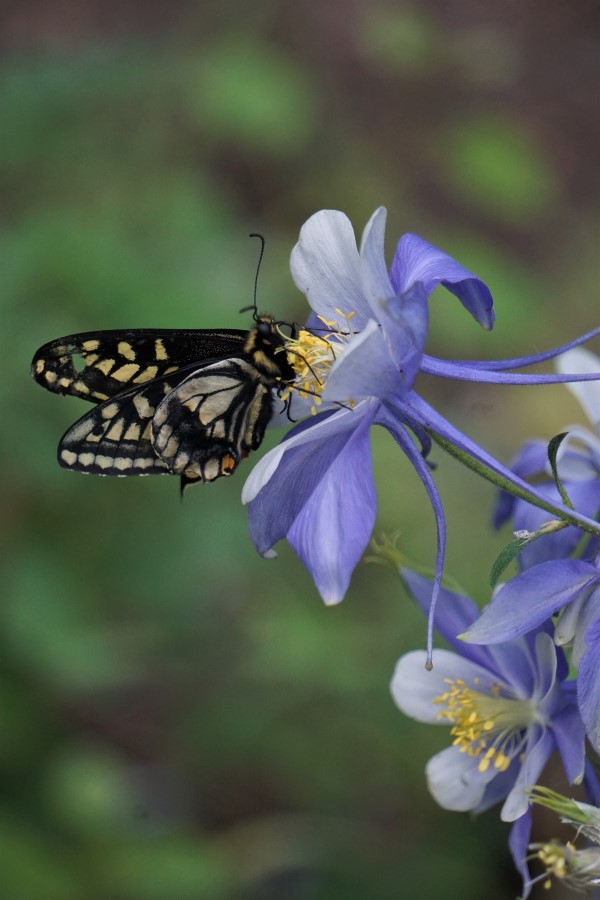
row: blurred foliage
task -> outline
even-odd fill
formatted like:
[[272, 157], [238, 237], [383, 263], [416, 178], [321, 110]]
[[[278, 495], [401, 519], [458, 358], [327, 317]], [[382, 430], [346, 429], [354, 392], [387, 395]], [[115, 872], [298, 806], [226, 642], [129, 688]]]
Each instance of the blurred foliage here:
[[[438, 810], [425, 791], [425, 759], [446, 744], [446, 734], [401, 719], [386, 688], [397, 656], [425, 641], [424, 624], [384, 566], [360, 566], [343, 606], [325, 610], [301, 565], [285, 546], [276, 561], [259, 561], [250, 545], [239, 495], [244, 476], [193, 491], [182, 506], [172, 479], [85, 479], [59, 469], [54, 459], [58, 437], [85, 407], [44, 394], [29, 381], [28, 364], [35, 347], [63, 333], [113, 327], [241, 327], [237, 310], [251, 301], [257, 249], [246, 233], [263, 230], [268, 239], [259, 303], [283, 318], [303, 319], [305, 308], [289, 277], [288, 258], [301, 223], [319, 207], [345, 209], [359, 229], [379, 203], [389, 207], [389, 248], [403, 230], [416, 231], [451, 252], [490, 283], [497, 303], [498, 328], [484, 335], [444, 291], [433, 297], [430, 351], [441, 355], [488, 357], [539, 350], [597, 325], [597, 148], [594, 144], [589, 9], [572, 16], [562, 3], [530, 0], [510, 13], [478, 3], [277, 4], [83, 2], [75, 6], [29, 1], [1, 8], [0, 110], [4, 139], [0, 144], [3, 402], [3, 602], [0, 608], [0, 886], [6, 900], [400, 900], [414, 897], [501, 900], [519, 890], [505, 846], [506, 830], [492, 813], [477, 822]], [[455, 423], [506, 460], [529, 434], [549, 437], [578, 415], [566, 392], [438, 385], [424, 379], [422, 388]], [[487, 573], [504, 539], [486, 530], [494, 492], [438, 453], [437, 475], [451, 528], [448, 570], [485, 603]], [[386, 434], [373, 437], [381, 504], [378, 529], [403, 532], [403, 549], [422, 563], [433, 562], [434, 522], [420, 484]]]

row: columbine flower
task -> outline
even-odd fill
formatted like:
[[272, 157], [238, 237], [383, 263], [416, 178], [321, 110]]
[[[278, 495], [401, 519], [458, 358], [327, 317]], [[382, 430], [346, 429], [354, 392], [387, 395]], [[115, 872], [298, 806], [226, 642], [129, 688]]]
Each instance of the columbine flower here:
[[[490, 647], [463, 644], [455, 635], [476, 620], [479, 610], [469, 598], [442, 588], [443, 602], [437, 616], [436, 627], [457, 652], [437, 650], [434, 670], [426, 671], [424, 650], [409, 653], [399, 659], [391, 684], [392, 695], [401, 711], [420, 722], [450, 726], [452, 745], [429, 760], [426, 770], [429, 789], [437, 803], [448, 810], [481, 812], [503, 799], [501, 819], [514, 823], [509, 845], [515, 861], [527, 884], [526, 850], [529, 841], [530, 819], [527, 789], [537, 781], [550, 755], [558, 750], [569, 782], [579, 781], [584, 771], [584, 730], [572, 692], [565, 683], [566, 669], [562, 652], [556, 648], [549, 633], [542, 629], [516, 640]], [[431, 581], [404, 569], [402, 574], [408, 588], [425, 613], [429, 611]]]
[[[251, 536], [260, 554], [268, 555], [276, 542], [286, 537], [309, 570], [325, 602], [332, 605], [343, 598], [353, 570], [369, 540], [374, 523], [376, 503], [368, 436], [372, 424], [386, 427], [413, 464], [426, 489], [436, 517], [438, 542], [436, 591], [441, 575], [445, 543], [445, 521], [441, 502], [425, 458], [431, 448], [431, 435], [532, 495], [536, 492], [445, 420], [412, 389], [418, 371], [444, 377], [509, 384], [542, 383], [573, 380], [578, 376], [509, 374], [505, 370], [549, 358], [565, 348], [532, 357], [484, 363], [445, 361], [424, 354], [428, 323], [428, 297], [439, 283], [449, 290], [484, 328], [491, 329], [494, 319], [491, 292], [477, 276], [420, 237], [409, 233], [400, 239], [389, 273], [384, 258], [385, 209], [378, 209], [365, 228], [359, 254], [350, 220], [340, 212], [327, 210], [314, 214], [304, 226], [291, 258], [292, 276], [315, 312], [307, 327], [289, 345], [289, 360], [298, 373], [291, 409], [295, 416], [320, 410], [294, 428], [282, 443], [256, 465], [244, 487], [243, 501], [248, 503]], [[596, 524], [579, 515], [577, 519], [594, 528]]]
[[533, 566], [503, 585], [478, 619], [460, 636], [466, 641], [476, 644], [494, 644], [513, 639], [539, 627], [555, 614], [561, 612], [553, 635], [556, 645], [572, 645], [572, 663], [578, 669], [577, 698], [588, 736], [596, 751], [600, 752], [600, 556], [594, 561], [578, 559], [553, 560]]
[[[568, 435], [560, 446], [557, 459], [561, 480], [575, 508], [587, 516], [596, 517], [600, 506], [600, 384], [593, 382], [567, 384], [568, 389], [575, 395], [594, 428], [594, 432], [579, 425], [567, 426]], [[538, 485], [538, 489], [553, 501], [560, 501], [559, 492], [552, 482], [546, 443], [540, 440], [533, 440], [526, 443], [508, 466], [522, 478], [544, 478], [546, 482]], [[582, 536], [581, 531], [572, 526], [543, 537], [526, 546], [519, 555], [519, 566], [524, 569], [543, 561], [570, 556]], [[494, 526], [499, 527], [512, 516], [514, 530], [519, 531], [536, 532], [548, 518], [545, 512], [507, 493], [502, 493], [494, 515]], [[559, 374], [600, 372], [600, 358], [586, 350], [578, 348], [558, 357], [556, 367]], [[589, 550], [596, 552], [598, 548], [597, 541]]]

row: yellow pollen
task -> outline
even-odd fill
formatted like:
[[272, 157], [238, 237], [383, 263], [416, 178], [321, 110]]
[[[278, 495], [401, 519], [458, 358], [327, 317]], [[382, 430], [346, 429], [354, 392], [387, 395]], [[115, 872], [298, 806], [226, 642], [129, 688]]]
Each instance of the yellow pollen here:
[[[345, 314], [336, 308], [340, 320], [327, 320], [320, 316], [318, 317], [329, 330], [323, 334], [315, 334], [302, 328], [295, 339], [286, 339], [285, 349], [288, 361], [296, 374], [296, 379], [282, 395], [283, 401], [289, 397], [291, 390], [296, 390], [303, 399], [310, 396], [313, 401], [311, 411], [314, 416], [317, 412], [317, 408], [322, 402], [321, 396], [327, 381], [332, 366], [344, 351], [353, 334], [350, 321], [356, 313]], [[355, 404], [352, 400], [347, 400], [350, 407]]]
[[[469, 688], [462, 679], [445, 679], [449, 689], [432, 701], [443, 708], [438, 712], [438, 719], [452, 726], [453, 745], [470, 756], [479, 759], [478, 770], [483, 773], [493, 766], [499, 772], [506, 771], [523, 746], [523, 731], [535, 718], [535, 710], [531, 701], [515, 699], [502, 684], [489, 684], [485, 693]], [[479, 687], [479, 678], [475, 682]]]

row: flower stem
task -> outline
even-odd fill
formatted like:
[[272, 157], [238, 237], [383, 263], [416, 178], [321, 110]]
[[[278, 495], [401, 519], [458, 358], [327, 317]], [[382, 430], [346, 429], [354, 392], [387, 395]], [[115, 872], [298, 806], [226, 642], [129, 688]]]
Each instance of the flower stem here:
[[499, 488], [546, 511], [568, 523], [600, 537], [600, 524], [560, 504], [555, 504], [521, 481], [504, 476], [453, 443], [429, 427], [424, 428], [435, 443], [464, 465]]

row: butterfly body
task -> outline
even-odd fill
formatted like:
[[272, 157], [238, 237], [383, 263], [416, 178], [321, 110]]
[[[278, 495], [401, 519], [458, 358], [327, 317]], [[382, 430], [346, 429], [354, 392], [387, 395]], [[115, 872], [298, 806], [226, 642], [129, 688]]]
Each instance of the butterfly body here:
[[[129, 330], [90, 332], [61, 338], [44, 345], [33, 358], [32, 373], [34, 380], [52, 392], [77, 396], [98, 404], [66, 431], [58, 447], [58, 462], [64, 467], [86, 473], [121, 476], [149, 474], [173, 474], [181, 476], [183, 485], [231, 475], [241, 460], [260, 445], [273, 412], [276, 394], [295, 378], [286, 356], [285, 340], [271, 316], [261, 315], [252, 330], [194, 331]], [[80, 355], [84, 365], [79, 371], [74, 360]]]

